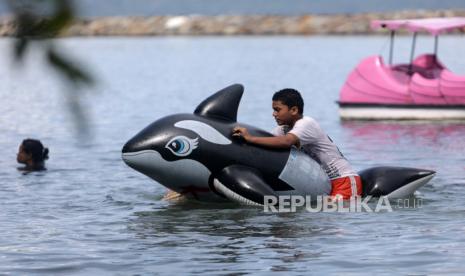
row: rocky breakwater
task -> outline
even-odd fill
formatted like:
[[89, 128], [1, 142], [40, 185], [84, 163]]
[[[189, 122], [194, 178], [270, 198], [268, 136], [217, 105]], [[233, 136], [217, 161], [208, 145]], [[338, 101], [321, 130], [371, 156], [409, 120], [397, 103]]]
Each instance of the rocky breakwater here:
[[[61, 36], [155, 36], [178, 35], [314, 35], [337, 34], [367, 34], [374, 33], [369, 26], [371, 20], [380, 19], [418, 18], [439, 17], [465, 17], [465, 10], [446, 10], [444, 11], [407, 11], [388, 13], [343, 14], [339, 15], [315, 15], [289, 16], [267, 15], [229, 15], [207, 16], [196, 15], [174, 16], [130, 17], [103, 17], [87, 19], [81, 18], [76, 20]], [[13, 36], [15, 32], [15, 21], [11, 18], [5, 17], [0, 19], [0, 36]]]

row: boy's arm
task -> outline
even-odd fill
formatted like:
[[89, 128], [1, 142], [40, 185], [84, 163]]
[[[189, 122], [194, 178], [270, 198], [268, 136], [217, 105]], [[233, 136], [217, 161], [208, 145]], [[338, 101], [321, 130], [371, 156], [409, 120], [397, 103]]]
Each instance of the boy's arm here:
[[273, 148], [285, 148], [283, 149], [289, 148], [293, 146], [299, 146], [299, 141], [298, 137], [293, 134], [289, 133], [285, 135], [281, 136], [269, 137], [261, 137], [253, 136], [249, 134], [246, 128], [240, 127], [235, 127], [233, 130], [233, 137], [243, 137], [244, 140], [249, 143]]

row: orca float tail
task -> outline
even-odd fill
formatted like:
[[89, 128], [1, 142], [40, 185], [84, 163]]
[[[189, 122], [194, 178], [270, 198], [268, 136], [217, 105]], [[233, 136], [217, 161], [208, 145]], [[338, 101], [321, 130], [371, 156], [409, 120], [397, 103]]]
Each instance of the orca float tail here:
[[368, 195], [376, 197], [385, 196], [389, 198], [404, 198], [412, 195], [418, 189], [426, 184], [435, 176], [436, 172], [431, 170], [418, 169], [414, 168], [396, 167], [383, 166], [381, 167], [374, 167], [358, 172], [362, 180], [363, 190], [363, 196], [368, 196]]

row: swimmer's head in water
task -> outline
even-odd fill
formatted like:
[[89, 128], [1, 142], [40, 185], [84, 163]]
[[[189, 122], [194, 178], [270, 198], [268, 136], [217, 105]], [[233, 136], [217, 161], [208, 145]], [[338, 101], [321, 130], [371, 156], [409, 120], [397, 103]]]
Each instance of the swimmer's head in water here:
[[49, 150], [43, 146], [43, 145], [39, 140], [31, 139], [25, 139], [21, 144], [17, 156], [17, 162], [20, 163], [25, 164], [27, 169], [44, 169], [44, 162], [48, 157]]

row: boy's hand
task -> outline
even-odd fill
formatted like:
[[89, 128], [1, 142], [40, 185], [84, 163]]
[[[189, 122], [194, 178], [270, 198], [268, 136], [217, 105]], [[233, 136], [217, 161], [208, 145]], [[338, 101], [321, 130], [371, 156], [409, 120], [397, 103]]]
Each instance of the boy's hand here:
[[245, 141], [249, 141], [248, 140], [251, 136], [246, 128], [242, 127], [234, 127], [232, 133], [233, 131], [232, 136], [235, 137], [241, 138], [242, 137]]

